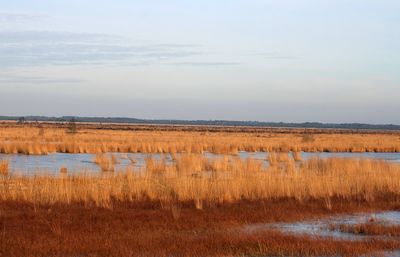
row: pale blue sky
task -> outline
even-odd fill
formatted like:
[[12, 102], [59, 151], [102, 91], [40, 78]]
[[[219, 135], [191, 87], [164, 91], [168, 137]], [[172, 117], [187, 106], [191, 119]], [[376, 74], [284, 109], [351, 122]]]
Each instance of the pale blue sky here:
[[308, 121], [335, 122], [400, 123], [400, 19], [400, 1], [376, 0], [314, 0], [204, 0], [200, 1], [156, 0], [141, 1], [115, 0], [26, 0], [0, 1], [0, 115], [39, 115], [122, 116], [144, 118], [198, 119], [221, 119], [299, 122]]

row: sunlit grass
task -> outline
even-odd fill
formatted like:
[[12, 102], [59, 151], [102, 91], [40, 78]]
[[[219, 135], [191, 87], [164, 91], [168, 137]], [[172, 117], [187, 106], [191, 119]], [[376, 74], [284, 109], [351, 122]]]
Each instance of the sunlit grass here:
[[8, 160], [0, 160], [0, 175], [8, 175], [9, 169], [9, 164]]
[[261, 160], [248, 159], [244, 160], [236, 157], [228, 157], [217, 159], [210, 159], [197, 155], [182, 155], [173, 163], [167, 163], [164, 158], [158, 160], [150, 158], [146, 159], [146, 167], [139, 170], [129, 170], [97, 176], [91, 175], [75, 175], [55, 177], [50, 176], [20, 177], [12, 176], [0, 178], [0, 200], [18, 200], [42, 204], [67, 203], [75, 202], [90, 203], [108, 207], [115, 201], [159, 201], [163, 202], [184, 201], [192, 201], [197, 208], [204, 208], [209, 203], [219, 203], [239, 201], [245, 199], [249, 200], [268, 199], [295, 199], [299, 201], [314, 199], [326, 200], [326, 208], [330, 208], [330, 199], [334, 197], [350, 200], [354, 199], [368, 201], [390, 196], [400, 198], [400, 166], [381, 161], [350, 159], [311, 159], [298, 164], [292, 159], [267, 168], [263, 167]]
[[23, 154], [45, 154], [58, 152], [63, 153], [104, 153], [108, 152], [145, 153], [202, 153], [207, 152], [223, 154], [236, 154], [240, 151], [257, 152], [299, 152], [303, 151], [312, 152], [400, 152], [400, 134], [343, 134], [339, 133], [323, 134], [277, 133], [257, 133], [241, 132], [239, 128], [235, 133], [216, 132], [210, 133], [205, 133], [193, 131], [149, 131], [143, 130], [136, 131], [114, 130], [80, 129], [74, 134], [69, 133], [63, 128], [26, 127], [19, 126], [15, 127], [0, 127], [0, 153]]

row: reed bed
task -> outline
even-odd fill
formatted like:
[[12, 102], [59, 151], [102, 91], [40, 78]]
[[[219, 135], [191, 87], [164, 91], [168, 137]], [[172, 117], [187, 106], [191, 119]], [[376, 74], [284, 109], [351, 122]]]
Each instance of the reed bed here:
[[8, 160], [0, 160], [0, 175], [8, 175], [9, 169], [9, 164]]
[[211, 204], [228, 203], [243, 200], [267, 200], [294, 199], [298, 201], [316, 200], [324, 200], [327, 208], [332, 208], [330, 199], [335, 198], [364, 201], [375, 201], [386, 197], [392, 197], [396, 200], [400, 200], [400, 165], [380, 161], [363, 159], [322, 159], [316, 158], [297, 163], [292, 159], [278, 165], [263, 167], [262, 162], [251, 158], [244, 160], [233, 157], [228, 157], [217, 159], [210, 159], [194, 154], [179, 156], [175, 163], [167, 163], [164, 159], [156, 160], [150, 158], [146, 160], [146, 167], [139, 170], [128, 170], [123, 172], [107, 173], [100, 175], [74, 175], [55, 177], [41, 175], [30, 177], [4, 176], [0, 177], [0, 201], [24, 201], [36, 204], [78, 203], [89, 204], [105, 207], [111, 207], [114, 201], [131, 202], [153, 201], [165, 204], [176, 202], [192, 202], [198, 209]]
[[291, 151], [296, 152], [304, 151], [309, 152], [400, 152], [400, 135], [395, 133], [391, 134], [345, 134], [341, 133], [319, 134], [298, 134], [265, 132], [255, 133], [238, 132], [232, 133], [220, 132], [174, 131], [140, 131], [88, 129], [79, 129], [74, 134], [62, 128], [27, 127], [19, 126], [17, 127], [0, 127], [0, 153], [21, 154], [45, 154], [58, 152], [63, 153], [104, 153], [109, 152], [154, 153], [202, 153], [206, 151], [213, 153], [226, 154], [236, 154], [240, 151], [283, 152]]

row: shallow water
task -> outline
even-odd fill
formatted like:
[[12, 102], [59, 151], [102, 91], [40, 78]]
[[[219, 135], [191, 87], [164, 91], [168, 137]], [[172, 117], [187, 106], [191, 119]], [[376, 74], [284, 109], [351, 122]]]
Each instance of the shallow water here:
[[[32, 155], [10, 154], [0, 154], [0, 160], [5, 159], [9, 161], [9, 171], [12, 173], [28, 174], [43, 173], [50, 174], [59, 172], [61, 167], [67, 168], [69, 172], [100, 172], [100, 167], [94, 162], [95, 154], [75, 154], [53, 153], [46, 155]], [[157, 160], [164, 158], [168, 164], [173, 162], [172, 156], [169, 154], [151, 153], [153, 154], [133, 153], [108, 153], [115, 155], [119, 163], [115, 165], [115, 170], [120, 171], [129, 168], [138, 169], [145, 166], [145, 159], [151, 157]], [[265, 166], [269, 165], [266, 159], [267, 154], [259, 152], [253, 153], [241, 152], [238, 156], [243, 159], [250, 157], [257, 160], [263, 160]], [[211, 159], [216, 158], [222, 158], [224, 155], [208, 153], [204, 153], [204, 156]], [[133, 165], [129, 159], [133, 159], [136, 161]]]
[[[9, 160], [9, 167], [10, 173], [33, 174], [40, 172], [43, 173], [54, 174], [58, 173], [61, 167], [67, 168], [69, 172], [100, 172], [100, 167], [94, 163], [95, 154], [76, 154], [54, 153], [53, 154], [43, 155], [30, 155], [8, 154], [0, 154], [0, 160], [5, 159]], [[152, 153], [154, 154], [132, 153], [114, 153], [120, 163], [116, 165], [116, 170], [126, 170], [127, 167], [139, 169], [145, 165], [145, 159], [148, 157], [152, 157], [156, 159], [165, 158], [167, 162], [173, 162], [172, 157], [168, 154]], [[318, 156], [322, 158], [338, 157], [343, 158], [363, 158], [380, 159], [392, 162], [400, 162], [400, 153], [323, 153], [319, 152], [315, 153], [301, 152], [303, 160], [306, 160], [312, 157]], [[241, 159], [246, 159], [250, 157], [257, 160], [262, 160], [264, 167], [268, 166], [267, 156], [268, 154], [264, 152], [239, 152], [238, 155]], [[220, 154], [206, 153], [203, 156], [210, 158], [221, 158], [225, 155]], [[129, 158], [135, 159], [136, 163], [132, 164]]]
[[306, 152], [302, 152], [302, 158], [305, 159], [309, 159], [309, 158], [317, 156], [323, 158], [330, 158], [334, 157], [341, 158], [357, 158], [374, 159], [383, 160], [393, 162], [400, 162], [400, 153], [393, 153], [371, 152], [358, 153], [342, 152], [333, 153], [323, 152], [312, 152], [314, 153]]
[[[41, 155], [24, 155], [0, 154], [0, 159], [7, 159], [9, 162], [10, 172], [13, 173], [28, 174], [43, 173], [50, 174], [59, 172], [61, 167], [67, 168], [69, 172], [100, 172], [101, 170], [99, 166], [94, 162], [95, 156], [94, 154], [76, 154], [54, 153], [55, 154]], [[145, 166], [145, 160], [149, 155], [155, 159], [160, 159], [165, 155], [159, 154], [150, 154], [152, 155], [137, 153], [131, 153], [127, 154], [121, 153], [115, 153], [118, 162], [115, 166], [115, 170], [125, 170], [129, 167], [134, 168], [139, 168]], [[172, 162], [171, 156], [165, 154], [166, 162]], [[132, 164], [129, 158], [135, 159], [136, 163]]]
[[387, 226], [391, 226], [400, 225], [400, 211], [389, 211], [387, 212], [383, 212], [363, 214], [347, 215], [338, 215], [316, 220], [312, 220], [290, 223], [278, 223], [256, 224], [246, 225], [243, 229], [247, 232], [253, 232], [266, 229], [277, 229], [285, 233], [297, 235], [303, 235], [321, 237], [327, 237], [344, 240], [361, 240], [371, 238], [381, 238], [384, 236], [374, 236], [357, 234], [347, 233], [330, 229], [330, 225], [337, 225], [346, 224], [350, 225], [359, 224], [370, 222], [371, 218], [373, 218], [375, 223]]

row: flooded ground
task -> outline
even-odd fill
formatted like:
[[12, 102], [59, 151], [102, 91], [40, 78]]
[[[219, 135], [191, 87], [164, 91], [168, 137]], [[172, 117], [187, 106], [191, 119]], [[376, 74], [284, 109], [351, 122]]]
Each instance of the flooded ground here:
[[[100, 172], [100, 167], [94, 163], [95, 155], [93, 154], [76, 154], [54, 153], [55, 154], [40, 155], [0, 154], [0, 160], [5, 159], [9, 161], [9, 168], [11, 173], [34, 174], [38, 172], [53, 173], [58, 173], [61, 167], [65, 167], [71, 172], [83, 171], [86, 172]], [[156, 153], [152, 154], [134, 153], [114, 153], [118, 160], [118, 164], [116, 166], [116, 170], [125, 170], [127, 167], [138, 168], [145, 166], [145, 159], [148, 157], [152, 157], [156, 159], [164, 158], [167, 162], [174, 162], [170, 154], [162, 154]], [[379, 159], [394, 162], [400, 162], [400, 153], [316, 153], [301, 152], [301, 154], [304, 161], [312, 157], [318, 156], [322, 158], [338, 157], [343, 158], [358, 158]], [[263, 152], [239, 152], [238, 156], [243, 159], [249, 158], [250, 157], [257, 160], [262, 160], [265, 166], [268, 166], [267, 153]], [[204, 156], [210, 158], [221, 158], [225, 155], [208, 153], [204, 153]], [[131, 159], [135, 160], [135, 164], [132, 164]]]
[[[245, 231], [250, 233], [266, 229], [276, 229], [286, 233], [297, 235], [303, 235], [319, 237], [326, 237], [343, 240], [357, 240], [383, 238], [389, 238], [386, 236], [374, 236], [370, 235], [341, 232], [337, 227], [341, 225], [352, 225], [373, 223], [380, 225], [389, 227], [392, 226], [400, 226], [400, 211], [388, 211], [386, 212], [372, 213], [364, 214], [366, 213], [351, 215], [338, 215], [327, 217], [322, 219], [305, 221], [290, 223], [280, 223], [256, 224], [246, 225], [244, 228]], [[400, 239], [398, 237], [394, 239]]]

